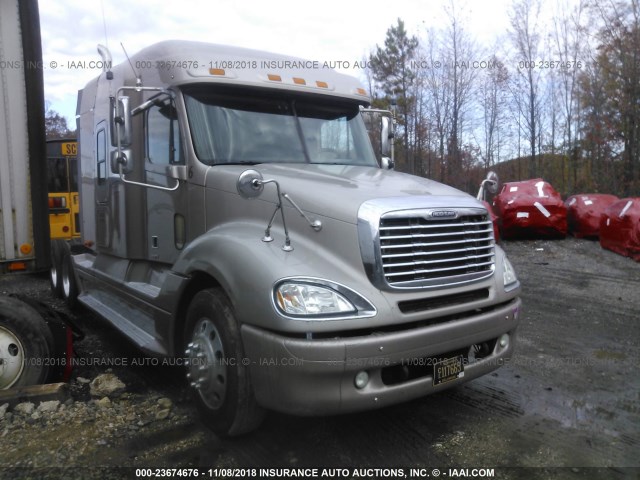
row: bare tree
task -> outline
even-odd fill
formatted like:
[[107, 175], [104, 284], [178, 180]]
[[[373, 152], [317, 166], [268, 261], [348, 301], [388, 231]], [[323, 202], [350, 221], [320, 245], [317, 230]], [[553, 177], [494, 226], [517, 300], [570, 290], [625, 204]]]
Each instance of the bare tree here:
[[52, 109], [49, 102], [45, 102], [45, 125], [46, 137], [49, 139], [56, 139], [75, 136], [75, 132], [70, 130], [68, 127], [66, 118], [56, 111]]
[[611, 100], [607, 91], [606, 79], [602, 73], [602, 67], [596, 62], [588, 62], [579, 77], [579, 98], [581, 106], [581, 123], [583, 132], [581, 146], [589, 164], [589, 169], [593, 175], [593, 183], [596, 191], [602, 191], [619, 192], [620, 186], [618, 175], [615, 168], [616, 158], [612, 147], [615, 143], [614, 134], [610, 127], [614, 119], [611, 118]]
[[368, 55], [363, 55], [361, 59], [361, 64], [364, 66], [361, 70], [364, 80], [372, 99], [372, 104], [376, 104], [378, 100], [377, 96], [377, 92], [374, 78], [369, 58], [371, 57], [372, 53]]
[[[587, 40], [584, 26], [585, 6], [582, 0], [571, 9], [565, 0], [558, 0], [557, 12], [553, 20], [552, 41], [554, 53], [558, 60], [559, 69], [554, 69], [553, 71], [558, 81], [559, 91], [554, 91], [554, 100], [559, 101], [553, 104], [555, 110], [560, 110], [563, 122], [563, 152], [569, 160], [569, 169], [571, 173], [567, 179], [566, 188], [570, 192], [578, 182], [578, 164], [579, 160], [578, 147], [580, 128], [579, 124], [578, 79], [579, 72], [584, 65], [584, 46]], [[561, 109], [555, 108], [555, 105], [560, 105]]]
[[640, 0], [632, 0], [622, 1], [610, 0], [606, 2], [593, 2], [592, 9], [599, 18], [602, 25], [598, 34], [600, 45], [596, 60], [601, 67], [601, 71], [607, 90], [607, 94], [611, 99], [611, 107], [614, 114], [610, 117], [615, 121], [612, 125], [618, 141], [622, 144], [622, 160], [624, 167], [624, 181], [623, 194], [634, 195], [640, 191]]
[[448, 155], [447, 170], [449, 182], [460, 187], [460, 176], [463, 171], [463, 165], [461, 151], [465, 129], [465, 115], [470, 104], [472, 91], [479, 69], [475, 68], [473, 62], [478, 60], [479, 55], [474, 42], [466, 31], [452, 1], [447, 9], [449, 25], [444, 34], [445, 54], [449, 65], [451, 105], [451, 116], [450, 129], [448, 137]]
[[421, 70], [421, 83], [427, 92], [422, 99], [429, 105], [428, 109], [430, 113], [432, 128], [436, 133], [432, 136], [431, 148], [436, 151], [437, 169], [430, 164], [427, 170], [437, 172], [440, 181], [445, 181], [446, 171], [446, 150], [447, 136], [450, 129], [451, 117], [451, 78], [449, 74], [450, 64], [444, 61], [444, 55], [441, 49], [441, 31], [432, 29], [427, 32], [426, 49], [420, 58]]
[[432, 177], [432, 158], [430, 149], [430, 145], [432, 137], [432, 127], [429, 119], [430, 115], [430, 103], [424, 98], [428, 95], [425, 86], [425, 77], [419, 63], [416, 62], [414, 66], [416, 73], [412, 96], [415, 100], [413, 104], [414, 111], [412, 115], [414, 126], [413, 124], [414, 150], [413, 155], [416, 168], [416, 174], [423, 176]]
[[507, 102], [507, 86], [509, 79], [509, 73], [505, 65], [496, 55], [492, 55], [485, 63], [486, 68], [483, 69], [483, 74], [479, 81], [478, 99], [482, 118], [483, 147], [480, 151], [483, 161], [485, 170], [490, 169], [498, 159], [505, 119], [505, 113]]
[[408, 36], [401, 20], [388, 30], [384, 48], [378, 47], [370, 56], [372, 69], [367, 78], [375, 102], [382, 107], [387, 106], [392, 96], [397, 98], [399, 127], [398, 157], [409, 171], [465, 188], [481, 169], [500, 168], [499, 162], [508, 157], [518, 159], [505, 169], [513, 180], [541, 176], [549, 177], [563, 192], [574, 193], [585, 187], [620, 194], [639, 194], [640, 184], [640, 0], [558, 0], [549, 25], [541, 21], [541, 0], [514, 0], [510, 12], [509, 42], [503, 42], [493, 49], [493, 55], [484, 54], [465, 30], [464, 11], [450, 0], [445, 9], [446, 19], [442, 27], [427, 29], [420, 40]]
[[515, 78], [518, 85], [513, 91], [519, 96], [524, 96], [524, 101], [517, 101], [530, 147], [529, 176], [533, 177], [537, 175], [537, 144], [539, 140], [540, 104], [540, 85], [541, 71], [538, 67], [540, 45], [541, 41], [540, 28], [538, 21], [540, 10], [540, 0], [518, 0], [512, 7], [510, 14], [511, 31], [509, 32], [515, 51], [517, 63], [517, 74]]

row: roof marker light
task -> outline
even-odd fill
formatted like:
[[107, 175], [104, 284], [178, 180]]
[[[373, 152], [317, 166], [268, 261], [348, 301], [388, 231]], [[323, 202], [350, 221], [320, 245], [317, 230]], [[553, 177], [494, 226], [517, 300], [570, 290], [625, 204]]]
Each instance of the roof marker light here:
[[367, 94], [366, 90], [362, 88], [357, 88], [357, 90], [356, 90], [358, 94], [366, 96]]
[[328, 83], [323, 81], [316, 81], [316, 83], [317, 87], [324, 88], [328, 88]]
[[225, 70], [220, 68], [210, 68], [209, 71], [210, 75], [221, 76], [225, 76], [226, 74]]
[[268, 74], [267, 76], [270, 81], [274, 81], [281, 82], [282, 80], [281, 76], [279, 75], [272, 74]]
[[296, 77], [293, 77], [293, 81], [295, 84], [302, 85], [306, 85], [306, 83], [305, 79]]

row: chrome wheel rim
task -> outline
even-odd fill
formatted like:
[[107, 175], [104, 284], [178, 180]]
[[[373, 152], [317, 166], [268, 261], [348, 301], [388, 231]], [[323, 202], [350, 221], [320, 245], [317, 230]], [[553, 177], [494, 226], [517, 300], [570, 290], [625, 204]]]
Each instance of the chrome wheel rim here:
[[191, 386], [196, 389], [202, 400], [208, 407], [215, 410], [222, 407], [227, 393], [227, 362], [221, 337], [218, 330], [212, 321], [207, 318], [202, 318], [196, 322], [191, 341], [186, 348], [187, 377]]
[[0, 390], [9, 388], [17, 382], [23, 372], [25, 365], [25, 359], [24, 348], [21, 342], [10, 330], [0, 326]]

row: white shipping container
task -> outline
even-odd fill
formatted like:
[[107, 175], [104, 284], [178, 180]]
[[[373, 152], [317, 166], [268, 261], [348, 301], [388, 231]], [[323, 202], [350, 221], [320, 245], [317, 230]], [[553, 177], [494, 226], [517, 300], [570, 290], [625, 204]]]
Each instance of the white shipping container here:
[[[19, 0], [0, 0], [0, 272], [14, 270], [7, 265], [17, 261], [23, 262], [29, 270], [46, 267], [42, 258], [48, 250], [48, 227], [46, 198], [46, 165], [41, 145], [44, 141], [43, 104], [40, 34], [36, 2], [28, 1], [20, 5]], [[32, 179], [30, 169], [38, 177]], [[34, 212], [34, 198], [38, 204]], [[35, 165], [42, 165], [36, 172]], [[35, 192], [31, 189], [45, 190]], [[44, 158], [34, 158], [40, 155]]]

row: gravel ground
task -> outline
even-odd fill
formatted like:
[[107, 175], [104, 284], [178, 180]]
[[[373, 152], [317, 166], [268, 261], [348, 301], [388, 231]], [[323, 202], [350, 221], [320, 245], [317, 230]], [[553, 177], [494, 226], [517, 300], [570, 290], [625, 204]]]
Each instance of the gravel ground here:
[[[47, 276], [19, 275], [0, 279], [0, 294], [15, 293], [44, 302], [52, 308], [71, 318], [84, 334], [84, 338], [74, 343], [75, 366], [64, 401], [52, 400], [39, 403], [24, 402], [12, 408], [0, 402], [0, 478], [15, 478], [14, 473], [34, 472], [34, 468], [47, 468], [39, 473], [56, 479], [64, 468], [107, 466], [130, 467], [152, 464], [156, 466], [176, 464], [171, 454], [174, 449], [182, 452], [216, 439], [209, 431], [198, 425], [197, 415], [189, 399], [181, 368], [166, 361], [150, 358], [138, 351], [104, 321], [84, 309], [74, 315], [63, 302], [50, 296]], [[75, 478], [79, 472], [73, 470], [68, 478]], [[127, 478], [131, 472], [125, 472]]]

